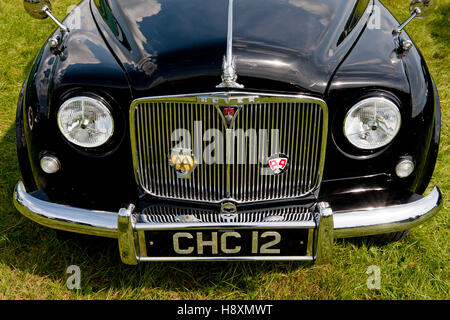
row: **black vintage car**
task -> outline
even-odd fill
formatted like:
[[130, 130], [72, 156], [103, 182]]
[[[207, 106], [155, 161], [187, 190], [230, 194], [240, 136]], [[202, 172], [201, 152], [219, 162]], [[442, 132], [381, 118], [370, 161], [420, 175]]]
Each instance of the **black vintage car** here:
[[437, 157], [440, 134], [440, 105], [437, 90], [423, 58], [403, 28], [414, 18], [423, 18], [434, 6], [431, 0], [412, 0], [411, 18], [401, 25], [378, 0], [126, 0], [85, 0], [61, 23], [52, 14], [49, 0], [25, 0], [25, 9], [35, 18], [50, 18], [59, 26], [37, 56], [20, 95], [17, 111], [17, 149], [23, 181], [18, 183], [14, 193], [15, 206], [23, 214], [38, 223], [56, 229], [118, 239], [122, 262], [133, 265], [141, 261], [218, 260], [308, 260], [322, 263], [330, 260], [335, 238], [368, 236], [377, 241], [393, 241], [401, 239], [409, 229], [420, 224], [438, 212], [442, 204], [440, 191], [436, 186], [428, 196], [422, 196], [431, 178]]

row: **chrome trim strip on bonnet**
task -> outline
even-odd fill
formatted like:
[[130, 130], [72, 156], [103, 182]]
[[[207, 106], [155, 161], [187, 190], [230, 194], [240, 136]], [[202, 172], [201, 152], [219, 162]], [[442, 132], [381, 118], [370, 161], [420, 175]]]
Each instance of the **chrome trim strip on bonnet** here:
[[229, 0], [228, 13], [228, 21], [227, 44], [227, 48], [223, 63], [222, 83], [221, 83], [215, 87], [220, 88], [243, 88], [244, 86], [236, 82], [237, 78], [237, 74], [235, 66], [235, 60], [233, 56], [232, 49], [233, 43], [232, 38], [233, 40], [233, 0]]

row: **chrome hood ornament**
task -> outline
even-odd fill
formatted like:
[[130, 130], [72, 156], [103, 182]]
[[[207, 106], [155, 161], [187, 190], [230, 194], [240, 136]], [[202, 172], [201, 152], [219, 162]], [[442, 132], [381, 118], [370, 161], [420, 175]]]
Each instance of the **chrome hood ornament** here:
[[237, 78], [237, 75], [235, 67], [235, 60], [232, 53], [233, 24], [233, 0], [229, 0], [228, 15], [228, 22], [227, 45], [227, 50], [223, 63], [222, 83], [216, 86], [218, 88], [243, 88], [244, 86], [236, 82]]

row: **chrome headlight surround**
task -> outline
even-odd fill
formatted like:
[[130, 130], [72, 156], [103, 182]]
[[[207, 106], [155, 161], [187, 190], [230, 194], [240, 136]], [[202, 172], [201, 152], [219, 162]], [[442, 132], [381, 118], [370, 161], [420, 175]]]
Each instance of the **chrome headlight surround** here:
[[343, 126], [344, 135], [351, 144], [359, 149], [366, 150], [374, 150], [388, 145], [397, 135], [401, 126], [401, 115], [398, 105], [391, 100], [384, 97], [371, 97], [362, 100], [352, 107], [347, 113], [344, 120], [344, 128]]
[[113, 135], [114, 131], [114, 120], [111, 112], [104, 101], [96, 98], [85, 96], [78, 96], [66, 100], [60, 107], [57, 116], [58, 127], [63, 136], [70, 142], [77, 146], [87, 148], [94, 148], [99, 147], [108, 142]]

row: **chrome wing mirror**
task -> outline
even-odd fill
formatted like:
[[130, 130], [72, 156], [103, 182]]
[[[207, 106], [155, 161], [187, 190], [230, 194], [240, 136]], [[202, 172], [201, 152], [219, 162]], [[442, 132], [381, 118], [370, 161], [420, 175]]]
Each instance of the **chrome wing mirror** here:
[[416, 18], [420, 19], [425, 18], [430, 15], [435, 8], [436, 2], [436, 0], [412, 0], [410, 4], [410, 14], [417, 13]]
[[404, 55], [412, 48], [413, 44], [410, 40], [402, 40], [400, 36], [403, 30], [412, 20], [416, 18], [418, 19], [422, 19], [428, 16], [434, 9], [436, 4], [436, 0], [412, 0], [410, 3], [410, 12], [411, 16], [403, 23], [401, 25], [394, 29], [393, 34], [398, 37], [399, 46], [398, 51], [399, 55]]
[[51, 48], [58, 49], [62, 49], [62, 39], [66, 33], [70, 32], [69, 28], [60, 22], [52, 13], [52, 6], [50, 0], [24, 0], [24, 8], [28, 14], [32, 17], [36, 19], [41, 19], [39, 20], [45, 19], [49, 16], [57, 25], [61, 31], [61, 37], [57, 36], [50, 38], [48, 42]]
[[51, 13], [51, 4], [49, 0], [24, 0], [24, 7], [27, 13], [32, 17], [36, 19], [46, 19], [48, 16], [44, 10], [44, 8], [49, 9]]
[[436, 0], [412, 0], [410, 4], [410, 10], [411, 16], [403, 23], [394, 30], [394, 33], [399, 34], [400, 34], [405, 27], [415, 18], [422, 19], [428, 16], [434, 9], [436, 4]]

